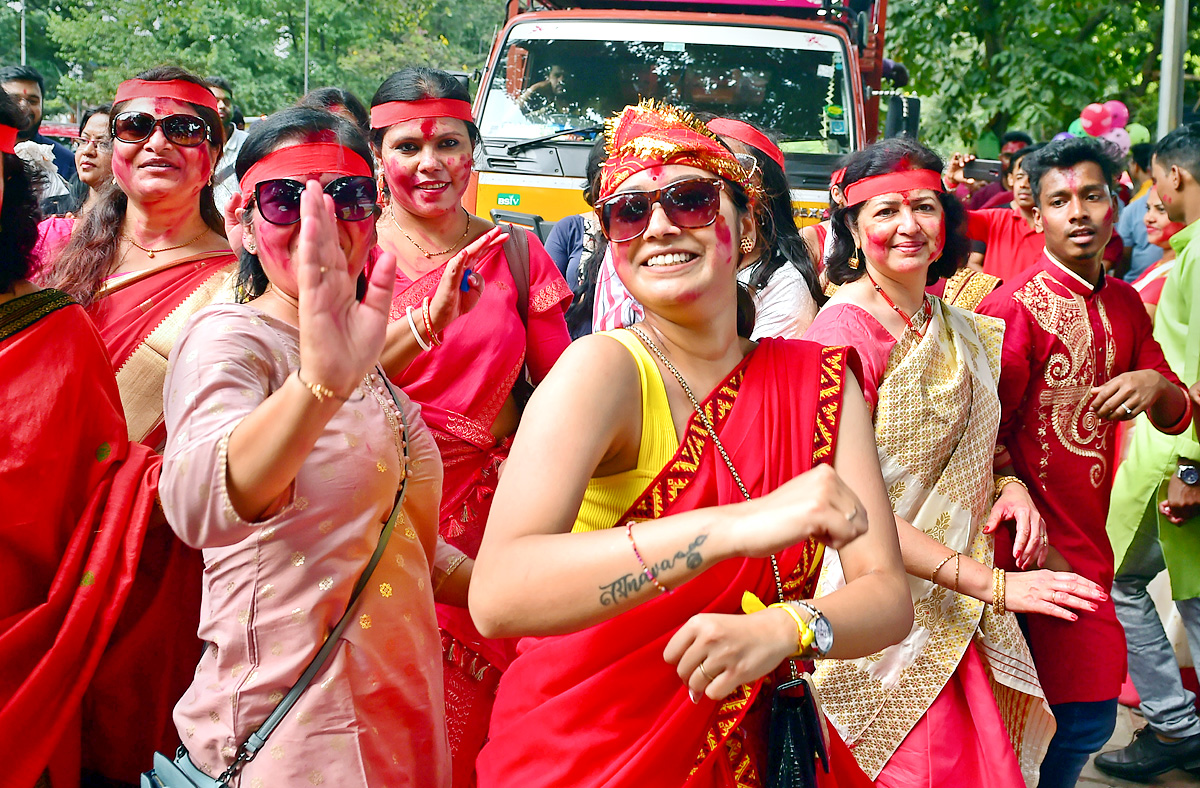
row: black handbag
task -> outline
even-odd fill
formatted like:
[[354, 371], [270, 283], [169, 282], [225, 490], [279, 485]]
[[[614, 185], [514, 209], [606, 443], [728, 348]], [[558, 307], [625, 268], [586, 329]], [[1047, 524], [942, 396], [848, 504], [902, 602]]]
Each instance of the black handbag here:
[[818, 761], [825, 774], [829, 772], [826, 724], [810, 674], [804, 673], [777, 686], [772, 697], [769, 722], [767, 788], [811, 788], [816, 785], [817, 765]]
[[[390, 515], [381, 532], [377, 546], [355, 585], [345, 611], [301, 676], [259, 728], [249, 735], [238, 749], [233, 762], [221, 775], [214, 779], [193, 764], [185, 747], [180, 744], [173, 759], [159, 752], [154, 755], [153, 768], [141, 775], [140, 788], [228, 788], [228, 781], [234, 778], [245, 764], [252, 760], [265, 744], [269, 736], [295, 704], [325, 664], [338, 644], [342, 633], [352, 618], [356, 603], [379, 562], [400, 516], [408, 481], [408, 474], [406, 469]], [[402, 467], [408, 469], [408, 427], [401, 404], [392, 385], [380, 369], [380, 373], [396, 403], [401, 425]]]

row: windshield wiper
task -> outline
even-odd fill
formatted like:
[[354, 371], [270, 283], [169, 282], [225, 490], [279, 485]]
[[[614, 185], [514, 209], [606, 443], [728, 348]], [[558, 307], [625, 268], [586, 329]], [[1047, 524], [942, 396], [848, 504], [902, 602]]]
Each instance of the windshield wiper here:
[[595, 124], [590, 126], [560, 130], [548, 135], [510, 145], [506, 150], [506, 154], [511, 156], [526, 150], [543, 145], [545, 143], [564, 136], [595, 133], [603, 130], [603, 124]]

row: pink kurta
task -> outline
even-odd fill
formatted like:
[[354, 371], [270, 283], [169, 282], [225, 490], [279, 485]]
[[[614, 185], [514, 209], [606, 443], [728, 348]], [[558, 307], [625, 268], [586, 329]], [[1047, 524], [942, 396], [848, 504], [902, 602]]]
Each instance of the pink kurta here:
[[[228, 434], [299, 365], [299, 330], [242, 304], [204, 308], [186, 326], [173, 350], [164, 394], [168, 433], [161, 496], [171, 526], [185, 543], [203, 549], [206, 577], [199, 635], [208, 645], [192, 686], [175, 707], [175, 723], [195, 763], [214, 777], [232, 760], [236, 746], [258, 727], [300, 675], [346, 607], [353, 586], [368, 561], [392, 507], [400, 476], [397, 436], [385, 413], [390, 397], [375, 374], [329, 422], [298, 474], [289, 504], [262, 522], [247, 523], [234, 512], [225, 486]], [[440, 649], [430, 578], [435, 548], [442, 475], [437, 447], [416, 406], [401, 394], [409, 430], [410, 478], [402, 516], [333, 656], [268, 741], [264, 751], [244, 768], [240, 786], [335, 786], [339, 788], [448, 785], [450, 770], [444, 719]]]

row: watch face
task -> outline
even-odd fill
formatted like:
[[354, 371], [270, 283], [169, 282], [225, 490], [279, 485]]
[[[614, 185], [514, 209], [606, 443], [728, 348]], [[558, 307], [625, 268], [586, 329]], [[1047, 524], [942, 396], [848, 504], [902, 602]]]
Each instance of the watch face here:
[[833, 643], [833, 634], [831, 626], [827, 618], [823, 615], [816, 618], [813, 622], [813, 628], [815, 637], [814, 644], [818, 653], [822, 655], [826, 654], [832, 647]]
[[1193, 466], [1184, 466], [1179, 469], [1179, 478], [1186, 484], [1194, 486], [1200, 483], [1200, 470]]

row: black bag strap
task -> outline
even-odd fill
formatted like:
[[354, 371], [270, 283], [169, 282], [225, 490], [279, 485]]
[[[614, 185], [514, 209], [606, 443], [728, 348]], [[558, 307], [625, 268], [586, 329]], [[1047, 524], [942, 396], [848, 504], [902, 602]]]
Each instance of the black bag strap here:
[[239, 748], [234, 761], [217, 779], [224, 785], [239, 771], [244, 764], [252, 760], [265, 744], [268, 737], [292, 708], [326, 663], [338, 644], [341, 635], [352, 618], [356, 604], [381, 558], [400, 516], [408, 482], [408, 424], [395, 389], [382, 370], [377, 369], [396, 404], [401, 424], [402, 466], [405, 470], [391, 514], [381, 532], [377, 546], [355, 585], [345, 612], [336, 624], [322, 646], [294, 685], [258, 729], [251, 734]]
[[504, 243], [505, 257], [516, 286], [516, 306], [522, 322], [528, 329], [528, 321], [530, 286], [530, 264], [529, 239], [525, 229], [508, 222], [507, 229], [508, 237]]

